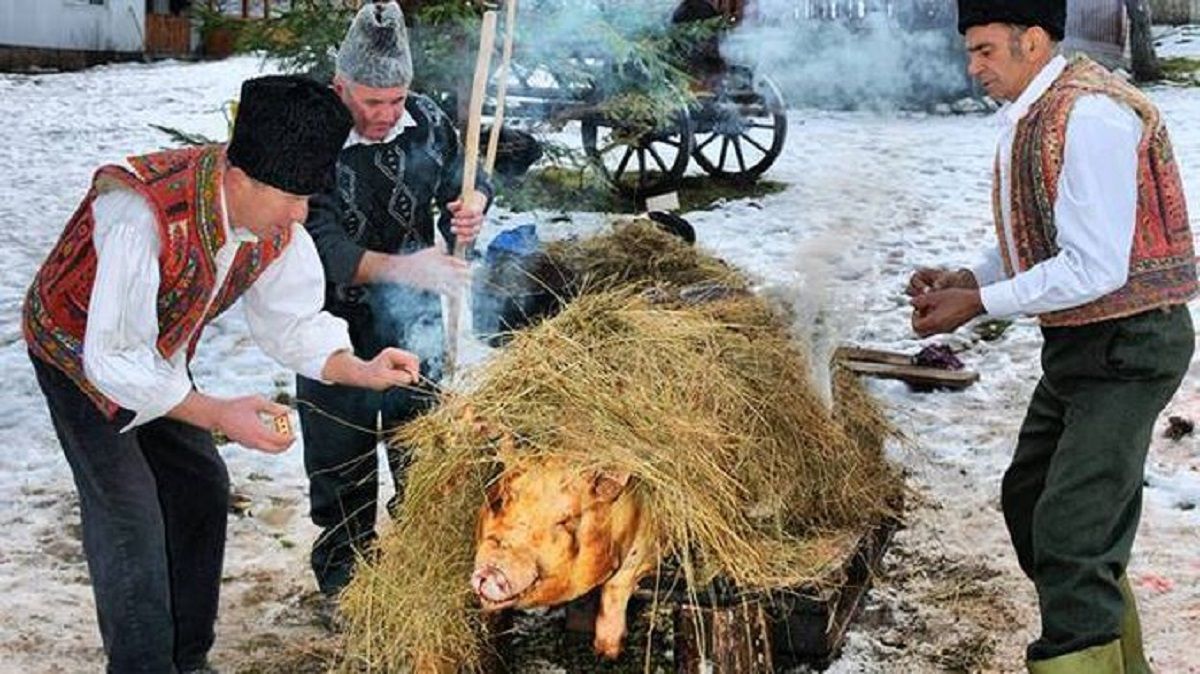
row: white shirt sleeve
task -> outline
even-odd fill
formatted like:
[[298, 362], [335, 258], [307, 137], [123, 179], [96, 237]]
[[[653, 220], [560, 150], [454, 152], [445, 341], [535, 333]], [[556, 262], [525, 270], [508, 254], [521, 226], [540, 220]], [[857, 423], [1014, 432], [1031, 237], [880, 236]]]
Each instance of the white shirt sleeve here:
[[1004, 280], [1007, 276], [999, 246], [994, 246], [983, 252], [982, 258], [971, 270], [979, 286], [984, 287]]
[[1143, 129], [1140, 120], [1130, 109], [1105, 96], [1085, 96], [1078, 100], [1069, 118], [1063, 166], [1054, 211], [1059, 253], [1008, 280], [983, 286], [980, 297], [988, 314], [999, 316], [1021, 314], [1034, 315], [1082, 306], [1122, 287], [1127, 281], [1136, 218], [1138, 149]]
[[184, 400], [192, 388], [183, 357], [170, 362], [161, 356], [157, 348], [158, 336], [157, 297], [160, 280], [158, 260], [160, 245], [155, 218], [150, 205], [140, 194], [124, 188], [115, 188], [95, 198], [92, 208], [94, 223], [93, 241], [97, 256], [97, 271], [89, 302], [82, 357], [85, 376], [103, 394], [121, 406], [134, 412], [135, 417], [125, 431], [164, 415]]
[[265, 352], [283, 366], [312, 379], [320, 380], [326, 361], [334, 352], [352, 349], [347, 324], [343, 320], [323, 311], [325, 283], [322, 265], [315, 246], [306, 229], [301, 224], [293, 224], [291, 241], [282, 255], [265, 270], [243, 296], [246, 317], [252, 336]]

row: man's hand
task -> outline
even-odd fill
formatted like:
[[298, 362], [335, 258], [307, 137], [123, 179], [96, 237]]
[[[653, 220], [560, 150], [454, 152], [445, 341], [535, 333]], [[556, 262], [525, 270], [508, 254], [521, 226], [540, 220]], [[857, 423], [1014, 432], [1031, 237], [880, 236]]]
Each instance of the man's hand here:
[[940, 290], [931, 290], [915, 296], [911, 301], [914, 310], [912, 320], [912, 325], [915, 332], [922, 337], [943, 333], [950, 333], [973, 318], [985, 312], [978, 289], [956, 288], [948, 288]]
[[419, 377], [419, 360], [414, 354], [395, 348], [389, 347], [384, 349], [370, 362], [364, 361], [345, 350], [334, 353], [327, 361], [322, 373], [323, 379], [337, 383], [380, 391], [399, 386], [409, 386], [415, 384]]
[[407, 255], [393, 256], [392, 275], [390, 280], [440, 294], [449, 295], [457, 294], [472, 281], [470, 266], [465, 260], [446, 254], [434, 246]]
[[277, 433], [272, 425], [264, 424], [264, 418], [270, 418], [289, 413], [289, 408], [257, 395], [228, 399], [214, 398], [192, 390], [183, 401], [169, 412], [168, 416], [208, 430], [219, 430], [231, 440], [249, 448], [272, 454], [284, 452], [294, 441], [294, 435]]
[[916, 271], [910, 279], [906, 292], [911, 297], [915, 297], [931, 291], [952, 288], [975, 289], [979, 287], [973, 273], [968, 269], [951, 270], [940, 268], [921, 268]]
[[459, 199], [447, 205], [447, 207], [451, 214], [451, 227], [456, 239], [456, 246], [465, 247], [476, 239], [482, 227], [487, 200], [486, 195], [475, 190], [467, 200]]

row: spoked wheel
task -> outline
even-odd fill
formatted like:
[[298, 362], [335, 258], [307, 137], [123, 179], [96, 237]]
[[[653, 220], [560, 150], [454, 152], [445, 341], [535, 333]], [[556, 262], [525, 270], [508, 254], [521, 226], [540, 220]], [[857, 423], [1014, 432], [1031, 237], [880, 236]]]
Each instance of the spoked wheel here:
[[705, 100], [697, 117], [697, 134], [694, 142], [693, 157], [706, 173], [720, 179], [752, 181], [762, 175], [782, 153], [787, 133], [786, 107], [776, 85], [765, 77], [752, 79], [734, 74], [726, 78], [714, 89], [712, 97]]
[[623, 194], [637, 198], [659, 194], [677, 188], [686, 170], [692, 150], [693, 128], [691, 118], [686, 109], [681, 109], [676, 115], [673, 125], [669, 128], [642, 133], [632, 132], [601, 117], [593, 116], [582, 120], [582, 140], [587, 156], [613, 186]]

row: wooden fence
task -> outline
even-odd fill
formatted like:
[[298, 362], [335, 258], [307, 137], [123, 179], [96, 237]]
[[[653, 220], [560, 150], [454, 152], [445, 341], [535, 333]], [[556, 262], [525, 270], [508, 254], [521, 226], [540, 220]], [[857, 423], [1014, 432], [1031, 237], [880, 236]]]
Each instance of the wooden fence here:
[[145, 54], [152, 56], [173, 56], [180, 57], [187, 56], [191, 51], [191, 23], [188, 15], [178, 16], [151, 13], [146, 15]]

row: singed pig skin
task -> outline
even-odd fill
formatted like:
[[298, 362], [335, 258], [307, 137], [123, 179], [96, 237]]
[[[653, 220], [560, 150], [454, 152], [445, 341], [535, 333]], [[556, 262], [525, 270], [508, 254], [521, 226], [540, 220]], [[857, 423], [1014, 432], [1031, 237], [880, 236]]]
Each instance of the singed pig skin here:
[[488, 489], [488, 498], [479, 511], [475, 568], [470, 582], [485, 610], [550, 606], [571, 601], [602, 585], [600, 608], [596, 622], [594, 648], [602, 657], [618, 658], [624, 636], [626, 606], [639, 580], [654, 569], [660, 553], [654, 534], [655, 529], [627, 475], [579, 472], [548, 459], [518, 470], [510, 470]]

